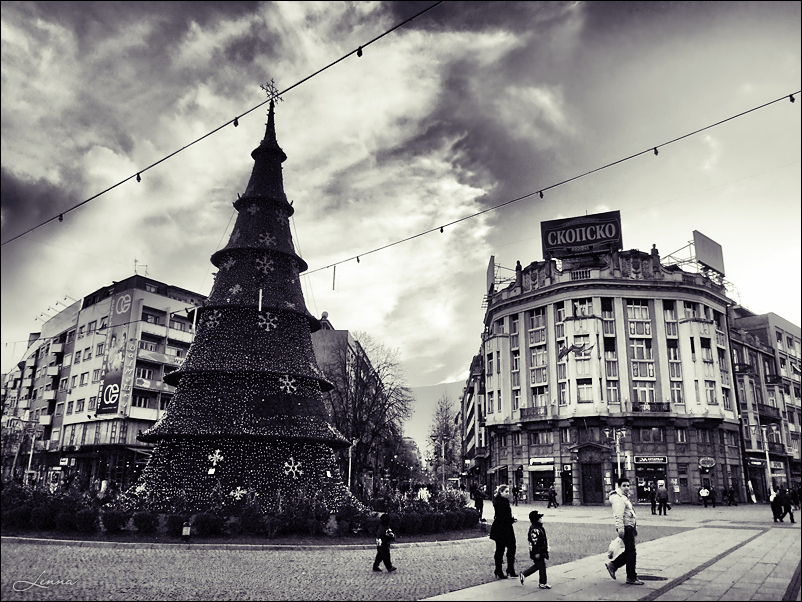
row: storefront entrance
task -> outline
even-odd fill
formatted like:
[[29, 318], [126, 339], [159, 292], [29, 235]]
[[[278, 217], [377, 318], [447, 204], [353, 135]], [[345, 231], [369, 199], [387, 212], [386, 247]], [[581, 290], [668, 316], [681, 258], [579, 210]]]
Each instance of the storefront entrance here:
[[669, 485], [666, 474], [667, 460], [666, 456], [635, 456], [635, 473], [637, 484], [637, 498], [638, 502], [646, 503], [650, 502], [650, 486], [653, 485], [656, 491], [658, 481], [662, 480], [668, 489]]

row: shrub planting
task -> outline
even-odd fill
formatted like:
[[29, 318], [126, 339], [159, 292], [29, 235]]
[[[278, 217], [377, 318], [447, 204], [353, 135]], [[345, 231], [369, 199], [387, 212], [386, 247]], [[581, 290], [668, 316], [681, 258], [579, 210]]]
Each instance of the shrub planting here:
[[12, 529], [17, 529], [22, 530], [30, 528], [30, 521], [32, 508], [27, 504], [24, 504], [14, 507], [3, 513], [2, 520], [3, 526]]
[[125, 513], [119, 510], [111, 509], [103, 510], [102, 518], [103, 526], [106, 533], [111, 534], [116, 534], [122, 532], [125, 528], [130, 517]]
[[188, 516], [181, 514], [169, 514], [166, 519], [166, 532], [168, 536], [177, 537], [181, 537], [182, 535], [184, 523], [190, 520]]
[[39, 531], [44, 531], [53, 530], [55, 526], [54, 518], [50, 507], [45, 505], [35, 506], [31, 511], [30, 524], [32, 529]]
[[98, 517], [99, 515], [97, 509], [93, 508], [85, 508], [78, 511], [75, 516], [75, 526], [77, 531], [81, 533], [95, 533], [98, 529]]
[[133, 517], [133, 523], [138, 532], [145, 534], [154, 533], [158, 527], [158, 516], [146, 511], [142, 511], [134, 514]]
[[195, 516], [193, 523], [193, 525], [197, 530], [197, 534], [202, 537], [212, 537], [221, 535], [223, 531], [224, 518], [210, 513], [202, 513]]
[[74, 511], [68, 511], [62, 510], [55, 516], [55, 523], [57, 530], [64, 532], [73, 532], [77, 530], [76, 519], [76, 515]]

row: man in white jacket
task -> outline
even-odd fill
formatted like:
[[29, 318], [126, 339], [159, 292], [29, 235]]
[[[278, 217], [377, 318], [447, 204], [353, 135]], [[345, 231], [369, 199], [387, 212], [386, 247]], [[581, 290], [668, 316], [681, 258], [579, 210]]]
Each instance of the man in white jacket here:
[[630, 481], [626, 478], [620, 478], [615, 491], [610, 494], [609, 498], [611, 502], [617, 535], [624, 543], [625, 549], [624, 553], [605, 565], [611, 577], [616, 580], [616, 570], [626, 564], [626, 583], [632, 585], [643, 585], [643, 581], [638, 579], [636, 569], [636, 553], [635, 538], [637, 534], [636, 523], [636, 515], [632, 504], [628, 498], [630, 491]]

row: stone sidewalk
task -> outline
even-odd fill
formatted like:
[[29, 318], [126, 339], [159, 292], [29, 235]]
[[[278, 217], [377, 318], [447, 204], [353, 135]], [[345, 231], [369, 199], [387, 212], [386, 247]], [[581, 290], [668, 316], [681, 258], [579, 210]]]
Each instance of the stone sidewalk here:
[[696, 602], [708, 600], [799, 600], [800, 535], [799, 528], [780, 529], [762, 528], [700, 527], [682, 533], [641, 544], [637, 546], [639, 576], [646, 583], [642, 586], [625, 585], [625, 568], [620, 569], [616, 580], [612, 580], [605, 569], [606, 555], [601, 554], [548, 568], [548, 578], [553, 590], [539, 590], [537, 574], [532, 575], [523, 586], [515, 579], [500, 580], [434, 597], [428, 600], [613, 600], [692, 600]]

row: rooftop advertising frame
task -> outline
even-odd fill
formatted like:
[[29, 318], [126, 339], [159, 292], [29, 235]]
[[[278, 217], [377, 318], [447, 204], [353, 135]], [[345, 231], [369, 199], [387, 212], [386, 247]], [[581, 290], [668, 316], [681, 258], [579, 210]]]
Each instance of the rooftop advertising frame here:
[[592, 253], [620, 250], [623, 246], [621, 228], [620, 210], [541, 222], [541, 231], [543, 255], [545, 259], [556, 258], [561, 258]]

